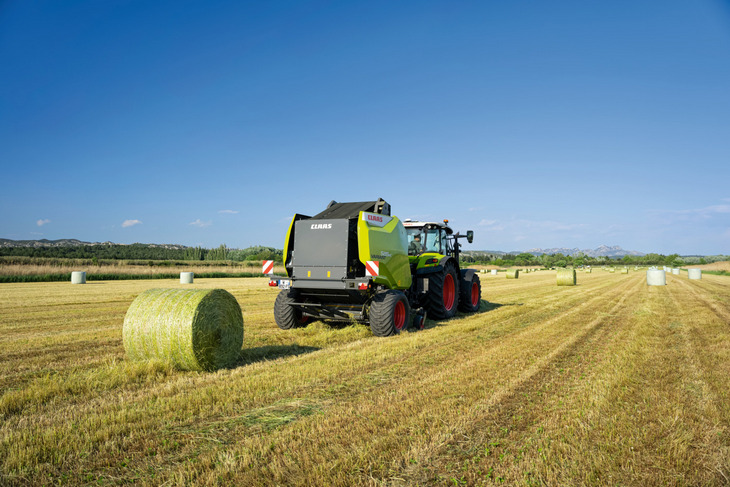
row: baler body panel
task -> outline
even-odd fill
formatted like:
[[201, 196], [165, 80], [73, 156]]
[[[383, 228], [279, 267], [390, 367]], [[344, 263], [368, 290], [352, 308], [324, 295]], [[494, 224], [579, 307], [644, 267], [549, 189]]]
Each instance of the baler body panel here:
[[407, 237], [405, 228], [398, 218], [361, 212], [357, 222], [357, 232], [359, 256], [360, 262], [366, 265], [368, 261], [379, 262], [379, 275], [372, 278], [375, 283], [384, 285], [391, 289], [409, 289], [412, 281], [407, 248]]

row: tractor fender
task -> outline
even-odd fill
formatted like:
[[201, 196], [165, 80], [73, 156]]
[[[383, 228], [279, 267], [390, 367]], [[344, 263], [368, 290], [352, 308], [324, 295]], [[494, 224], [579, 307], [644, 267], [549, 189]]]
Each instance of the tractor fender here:
[[474, 269], [462, 269], [461, 271], [460, 269], [462, 283], [463, 282], [471, 282], [473, 276], [476, 272], [476, 270]]
[[460, 268], [458, 264], [454, 258], [449, 256], [443, 256], [439, 262], [439, 267], [444, 267], [450, 260], [455, 265], [456, 269]]
[[416, 275], [426, 275], [435, 273], [440, 272], [442, 271], [443, 267], [442, 265], [436, 265], [438, 266], [421, 268], [416, 270]]

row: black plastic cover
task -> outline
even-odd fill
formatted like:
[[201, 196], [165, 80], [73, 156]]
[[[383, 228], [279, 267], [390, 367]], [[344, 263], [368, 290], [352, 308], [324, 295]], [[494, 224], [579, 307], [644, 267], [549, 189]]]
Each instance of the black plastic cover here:
[[390, 216], [390, 205], [382, 199], [375, 201], [339, 203], [332, 201], [327, 208], [318, 214], [312, 217], [312, 219], [331, 219], [354, 218], [358, 216], [361, 211], [377, 213]]

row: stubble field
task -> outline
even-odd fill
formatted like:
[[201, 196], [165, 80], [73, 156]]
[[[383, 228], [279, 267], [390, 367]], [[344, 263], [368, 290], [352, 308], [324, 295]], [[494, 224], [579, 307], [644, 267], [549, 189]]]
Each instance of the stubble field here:
[[556, 287], [554, 271], [539, 271], [511, 280], [481, 273], [484, 301], [479, 313], [427, 324], [426, 330], [378, 339], [363, 325], [335, 328], [319, 323], [285, 333], [275, 326], [272, 311], [276, 291], [266, 287], [267, 279], [196, 279], [193, 288], [226, 288], [243, 307], [245, 325], [244, 348], [236, 367], [212, 373], [179, 372], [158, 363], [131, 363], [125, 360], [121, 337], [123, 317], [131, 301], [146, 288], [184, 286], [173, 281], [102, 281], [73, 286], [69, 283], [0, 284], [0, 485], [84, 484], [209, 485], [728, 485], [730, 479], [730, 277], [705, 275], [701, 281], [688, 281], [686, 273], [667, 276], [667, 287], [646, 287], [644, 272], [578, 274], [578, 287]]

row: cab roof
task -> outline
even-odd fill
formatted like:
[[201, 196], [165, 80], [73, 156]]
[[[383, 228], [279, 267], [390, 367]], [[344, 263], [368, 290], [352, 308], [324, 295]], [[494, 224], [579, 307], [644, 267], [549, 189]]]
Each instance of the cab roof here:
[[448, 225], [443, 222], [430, 222], [416, 221], [408, 219], [401, 221], [405, 228], [422, 228], [427, 226], [431, 227], [442, 228], [450, 235], [454, 232]]

